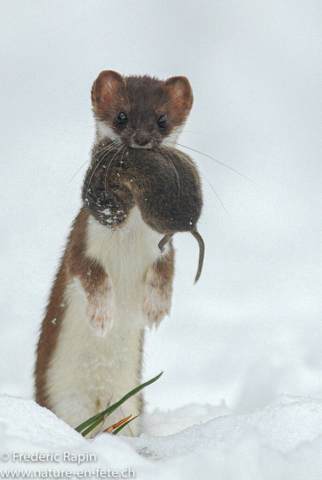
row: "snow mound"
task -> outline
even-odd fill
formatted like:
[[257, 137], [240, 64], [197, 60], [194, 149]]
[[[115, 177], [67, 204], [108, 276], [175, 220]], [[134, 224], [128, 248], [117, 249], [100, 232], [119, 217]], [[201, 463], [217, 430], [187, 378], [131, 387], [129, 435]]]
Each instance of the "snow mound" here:
[[[282, 396], [264, 408], [250, 414], [240, 415], [229, 414], [226, 405], [217, 406], [192, 404], [169, 412], [156, 411], [143, 417], [145, 432], [138, 438], [123, 437], [103, 434], [89, 442], [45, 408], [40, 407], [33, 401], [2, 395], [0, 399], [0, 423], [1, 429], [0, 472], [11, 470], [48, 471], [53, 468], [56, 472], [70, 469], [75, 477], [86, 470], [93, 472], [91, 478], [101, 478], [96, 469], [115, 469], [120, 473], [130, 468], [135, 474], [135, 478], [147, 480], [157, 479], [230, 480], [304, 480], [320, 480], [322, 476], [322, 399]], [[59, 455], [55, 461], [39, 462], [18, 462], [13, 459], [13, 452], [34, 454], [50, 452]], [[82, 462], [69, 461], [64, 458], [65, 451], [84, 456]], [[178, 433], [165, 436], [157, 436], [176, 430], [182, 425], [196, 423]], [[2, 453], [8, 454], [7, 462], [2, 460]], [[210, 415], [217, 417], [209, 420]], [[88, 461], [88, 454], [93, 455]]]
[[[186, 429], [179, 433], [165, 437], [158, 437], [152, 438], [145, 434], [138, 438], [130, 438], [129, 441], [138, 452], [155, 460], [165, 459], [193, 453], [201, 453], [207, 450], [215, 451], [223, 447], [233, 449], [246, 439], [252, 439], [261, 447], [267, 447], [284, 453], [296, 448], [303, 443], [312, 442], [322, 434], [322, 399], [310, 399], [298, 397], [280, 396], [271, 404], [266, 407], [251, 414], [239, 415], [228, 415], [213, 419], [202, 425], [195, 425]], [[175, 417], [175, 411], [171, 414]]]
[[22, 440], [26, 442], [30, 442], [31, 446], [39, 446], [51, 449], [61, 446], [63, 447], [69, 445], [73, 442], [77, 445], [81, 445], [83, 439], [78, 433], [69, 427], [66, 423], [59, 419], [50, 411], [37, 405], [33, 400], [27, 400], [14, 397], [7, 395], [0, 395], [0, 419], [1, 431], [0, 435], [1, 443], [4, 440], [14, 443], [15, 440]]
[[181, 432], [183, 430], [189, 427], [197, 424], [204, 423], [212, 419], [222, 416], [227, 415], [231, 413], [224, 401], [218, 406], [214, 406], [209, 404], [203, 405], [194, 403], [171, 410], [163, 411], [159, 409], [155, 409], [152, 413], [144, 414], [142, 420], [143, 426], [143, 430], [149, 437], [154, 436], [159, 437]]

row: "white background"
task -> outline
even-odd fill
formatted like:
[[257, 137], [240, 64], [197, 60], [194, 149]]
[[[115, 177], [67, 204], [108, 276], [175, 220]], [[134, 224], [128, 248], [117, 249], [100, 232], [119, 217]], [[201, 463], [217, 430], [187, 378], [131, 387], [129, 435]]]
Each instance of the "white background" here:
[[[147, 408], [174, 408], [194, 402], [218, 405], [223, 399], [231, 411], [245, 413], [264, 406], [281, 393], [310, 396], [322, 396], [321, 239], [321, 7], [320, 1], [162, 1], [2, 1], [0, 22], [1, 124], [0, 255], [1, 259], [0, 306], [1, 332], [0, 367], [0, 392], [30, 398], [33, 392], [32, 374], [38, 330], [52, 282], [70, 225], [80, 206], [80, 192], [94, 135], [90, 98], [91, 85], [102, 69], [113, 69], [123, 74], [149, 74], [164, 79], [174, 75], [187, 75], [194, 90], [195, 103], [185, 130], [179, 142], [212, 156], [249, 177], [255, 184], [210, 159], [185, 149], [197, 161], [204, 178], [204, 212], [198, 227], [206, 242], [206, 256], [203, 275], [196, 287], [193, 283], [199, 252], [195, 240], [187, 234], [176, 235], [177, 259], [172, 318], [164, 320], [158, 331], [147, 333], [144, 380], [164, 370], [163, 378], [146, 392]], [[213, 189], [217, 192], [227, 212], [219, 202]]]

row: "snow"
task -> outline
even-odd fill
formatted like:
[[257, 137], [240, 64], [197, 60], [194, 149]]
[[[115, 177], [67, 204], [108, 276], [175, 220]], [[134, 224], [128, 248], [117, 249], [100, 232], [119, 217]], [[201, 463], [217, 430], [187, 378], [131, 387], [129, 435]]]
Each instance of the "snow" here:
[[[89, 469], [94, 478], [99, 478], [96, 468], [129, 472], [129, 467], [135, 474], [136, 479], [197, 479], [222, 480], [227, 478], [255, 480], [320, 479], [322, 471], [322, 399], [286, 396], [281, 396], [264, 408], [250, 414], [236, 415], [225, 412], [226, 408], [222, 405], [217, 407], [192, 404], [169, 412], [156, 411], [145, 415], [145, 430], [157, 429], [159, 437], [144, 433], [138, 438], [102, 434], [88, 441], [49, 411], [28, 400], [0, 395], [1, 454], [9, 452], [9, 460], [0, 462], [0, 472], [34, 470], [62, 472], [69, 469], [76, 476]], [[179, 429], [180, 420], [192, 425], [176, 433], [171, 432]], [[39, 454], [48, 455], [47, 460], [39, 461]], [[162, 436], [159, 427], [162, 423]]]
[[[321, 285], [321, 185], [321, 4], [318, 0], [274, 1], [230, 0], [226, 2], [133, 0], [130, 4], [122, 2], [41, 2], [3, 1], [0, 34], [1, 105], [0, 276], [1, 347], [0, 352], [0, 452], [96, 453], [97, 462], [83, 462], [81, 468], [132, 468], [141, 479], [313, 480], [322, 478], [321, 451], [322, 346]], [[90, 88], [102, 69], [112, 69], [125, 74], [151, 74], [163, 78], [186, 74], [194, 90], [194, 106], [179, 143], [210, 155], [250, 178], [255, 184], [206, 157], [182, 147], [198, 164], [203, 177], [204, 211], [198, 226], [207, 248], [202, 276], [196, 286], [192, 285], [199, 253], [193, 238], [185, 233], [174, 236], [177, 253], [172, 314], [157, 329], [146, 333], [143, 381], [165, 371], [160, 380], [146, 389], [142, 434], [139, 438], [125, 438], [103, 435], [90, 443], [32, 400], [34, 354], [42, 315], [68, 231], [80, 205], [80, 194], [95, 131], [90, 102]], [[81, 466], [66, 462], [36, 463], [0, 462], [0, 468], [77, 468]], [[228, 212], [218, 202], [214, 189]]]

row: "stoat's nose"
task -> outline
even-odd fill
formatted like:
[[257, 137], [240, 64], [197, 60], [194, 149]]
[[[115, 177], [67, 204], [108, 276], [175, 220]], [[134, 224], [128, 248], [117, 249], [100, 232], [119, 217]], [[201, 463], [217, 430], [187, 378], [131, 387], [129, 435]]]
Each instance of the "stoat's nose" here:
[[133, 140], [135, 144], [141, 147], [143, 147], [150, 143], [150, 139], [151, 140], [149, 135], [145, 133], [139, 133], [134, 136]]

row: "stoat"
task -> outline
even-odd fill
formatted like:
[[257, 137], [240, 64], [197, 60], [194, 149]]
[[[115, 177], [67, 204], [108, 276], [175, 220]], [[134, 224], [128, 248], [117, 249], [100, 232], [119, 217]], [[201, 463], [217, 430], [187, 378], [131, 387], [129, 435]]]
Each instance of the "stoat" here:
[[[72, 226], [65, 250], [52, 289], [42, 326], [38, 345], [35, 372], [36, 401], [51, 410], [59, 417], [74, 427], [118, 400], [140, 383], [144, 332], [145, 324], [157, 325], [170, 313], [174, 270], [174, 251], [170, 232], [165, 241], [165, 232], [143, 219], [137, 198], [142, 192], [136, 181], [136, 195], [130, 173], [120, 180], [127, 151], [133, 151], [139, 159], [141, 152], [154, 151], [165, 146], [174, 147], [192, 106], [193, 100], [192, 90], [187, 78], [179, 76], [163, 81], [147, 76], [123, 76], [113, 71], [103, 71], [94, 82], [92, 89], [92, 103], [96, 126], [96, 141], [93, 148], [92, 162], [84, 183], [83, 192], [84, 203]], [[142, 398], [138, 395], [129, 400], [106, 420], [107, 426], [130, 414], [137, 415], [142, 412]], [[94, 183], [97, 163], [103, 168], [106, 157], [104, 182]], [[139, 418], [130, 425], [134, 435], [139, 434]], [[111, 153], [113, 149], [120, 164], [115, 166]], [[95, 190], [100, 201], [91, 199]], [[123, 429], [124, 434], [130, 434], [130, 429]]]

